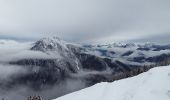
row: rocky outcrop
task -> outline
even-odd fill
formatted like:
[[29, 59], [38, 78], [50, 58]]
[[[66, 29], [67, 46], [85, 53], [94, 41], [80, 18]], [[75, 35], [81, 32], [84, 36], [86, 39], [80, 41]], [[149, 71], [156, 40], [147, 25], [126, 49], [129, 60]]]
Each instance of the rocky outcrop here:
[[[8, 64], [21, 66], [28, 70], [28, 73], [24, 74], [25, 75], [13, 76], [9, 83], [0, 84], [10, 88], [14, 87], [17, 85], [24, 85], [28, 86], [36, 91], [40, 91], [48, 87], [52, 87], [61, 84], [66, 83], [68, 80], [79, 81], [83, 82], [86, 86], [78, 87], [75, 89], [67, 91], [57, 95], [58, 96], [64, 95], [66, 93], [72, 92], [79, 89], [93, 85], [99, 82], [112, 81], [136, 75], [146, 71], [153, 67], [160, 65], [164, 65], [169, 64], [170, 58], [170, 54], [163, 54], [155, 56], [150, 57], [146, 57], [143, 53], [147, 51], [154, 50], [161, 50], [159, 46], [154, 46], [150, 44], [143, 46], [138, 46], [134, 44], [115, 44], [107, 46], [108, 45], [97, 45], [97, 47], [91, 45], [83, 46], [68, 44], [56, 37], [50, 38], [45, 38], [38, 41], [34, 43], [34, 45], [29, 49], [32, 51], [38, 51], [46, 54], [53, 57], [51, 58], [25, 58], [9, 62]], [[129, 48], [135, 48], [135, 50], [128, 50], [122, 53], [118, 54], [117, 55], [117, 51], [112, 50], [113, 47], [117, 47], [121, 51], [125, 50]], [[102, 46], [109, 48], [108, 50], [105, 48], [101, 50]], [[144, 62], [149, 62], [149, 64], [145, 65]], [[134, 55], [136, 54], [140, 53], [140, 55]], [[97, 52], [99, 55], [94, 54]], [[169, 47], [163, 47], [167, 49]], [[123, 61], [122, 58], [126, 58]]]

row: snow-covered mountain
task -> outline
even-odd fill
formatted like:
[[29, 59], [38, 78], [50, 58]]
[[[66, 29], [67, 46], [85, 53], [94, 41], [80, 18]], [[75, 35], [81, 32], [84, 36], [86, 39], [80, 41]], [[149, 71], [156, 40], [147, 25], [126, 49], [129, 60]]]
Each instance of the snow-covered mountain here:
[[[48, 100], [88, 87], [100, 82], [110, 82], [121, 79], [137, 75], [150, 69], [157, 66], [170, 64], [170, 45], [160, 45], [148, 43], [147, 44], [123, 43], [117, 43], [102, 45], [88, 45], [74, 44], [66, 42], [56, 37], [48, 37], [39, 40], [35, 42], [24, 42], [22, 43], [10, 40], [0, 40], [0, 68], [4, 68], [4, 70], [8, 72], [6, 73], [0, 71], [0, 75], [4, 77], [2, 79], [0, 76], [0, 90], [10, 90], [19, 86], [23, 86], [25, 90], [25, 88], [29, 88], [29, 91], [22, 91], [22, 96], [17, 92], [17, 100], [23, 100], [26, 96], [35, 94], [34, 93], [42, 95], [42, 97]], [[3, 93], [5, 94], [0, 94], [1, 95], [7, 94], [9, 98], [9, 92]], [[48, 92], [48, 96], [44, 95]], [[13, 99], [13, 93], [11, 97]], [[11, 70], [7, 70], [10, 68]]]
[[148, 71], [137, 76], [125, 79], [120, 80], [110, 83], [104, 82], [106, 83], [99, 83], [91, 87], [75, 92], [59, 98], [54, 100], [170, 100], [170, 66], [163, 66], [165, 67], [160, 67], [154, 68]]
[[[47, 54], [53, 56], [53, 55], [57, 56], [54, 58], [59, 60], [54, 62], [57, 64], [58, 64], [58, 66], [60, 66], [60, 68], [64, 68], [64, 63], [66, 63], [70, 64], [71, 68], [70, 66], [71, 71], [76, 72], [80, 69], [79, 66], [80, 68], [80, 63], [78, 59], [77, 59], [75, 55], [67, 46], [66, 42], [62, 40], [57, 37], [51, 37], [47, 38], [44, 38], [36, 42], [32, 48], [31, 49], [31, 50], [36, 51], [41, 51]], [[66, 69], [67, 67], [65, 67], [65, 71], [66, 70], [69, 71], [69, 69]], [[60, 63], [61, 63], [63, 64], [59, 65]]]
[[[133, 43], [112, 43], [114, 44], [97, 45], [86, 45], [82, 46], [86, 48], [87, 49], [83, 52], [87, 52], [85, 53], [98, 56], [105, 58], [109, 58], [113, 60], [114, 61], [118, 60], [119, 61], [130, 64], [135, 65], [148, 65], [158, 63], [162, 60], [158, 58], [165, 56], [166, 57], [170, 55], [170, 44], [166, 45], [163, 45], [151, 43], [145, 43], [141, 44]], [[162, 59], [163, 62], [165, 60], [163, 59]]]

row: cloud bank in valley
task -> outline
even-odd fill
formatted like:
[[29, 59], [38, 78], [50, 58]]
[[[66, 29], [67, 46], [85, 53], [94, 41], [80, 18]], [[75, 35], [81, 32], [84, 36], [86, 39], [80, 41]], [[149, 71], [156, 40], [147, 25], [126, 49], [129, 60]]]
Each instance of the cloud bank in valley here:
[[[0, 40], [0, 57], [1, 55], [0, 62], [0, 99], [4, 98], [6, 100], [23, 100], [27, 99], [28, 96], [40, 95], [45, 99], [47, 100], [52, 99], [67, 93], [81, 89], [86, 87], [85, 82], [84, 82], [81, 80], [76, 79], [72, 80], [73, 79], [67, 79], [63, 81], [62, 80], [60, 84], [52, 85], [44, 85], [42, 90], [35, 90], [32, 88], [31, 88], [30, 84], [15, 84], [18, 82], [17, 78], [22, 76], [26, 76], [35, 72], [37, 72], [41, 70], [40, 66], [32, 66], [9, 64], [10, 61], [15, 61], [23, 59], [53, 59], [55, 58], [60, 59], [59, 56], [55, 55], [49, 55], [45, 53], [36, 51], [31, 51], [30, 48], [34, 44], [30, 42], [23, 42], [25, 43], [15, 41], [13, 40]], [[12, 82], [15, 81], [14, 83]]]

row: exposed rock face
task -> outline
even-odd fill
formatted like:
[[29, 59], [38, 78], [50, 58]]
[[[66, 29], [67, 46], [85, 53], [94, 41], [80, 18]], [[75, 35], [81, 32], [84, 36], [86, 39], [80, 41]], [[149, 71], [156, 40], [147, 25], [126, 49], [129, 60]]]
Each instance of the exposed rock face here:
[[[44, 88], [44, 87], [51, 86], [58, 84], [59, 84], [63, 81], [71, 75], [69, 74], [77, 73], [81, 66], [79, 61], [73, 52], [67, 48], [66, 44], [61, 40], [55, 37], [51, 37], [53, 38], [45, 38], [38, 41], [37, 41], [31, 49], [33, 51], [40, 51], [49, 55], [54, 56], [54, 57], [46, 59], [42, 58], [43, 59], [39, 58], [35, 59], [36, 58], [22, 59], [17, 61], [13, 61], [9, 62], [10, 64], [22, 66], [26, 68], [30, 71], [29, 73], [23, 76], [19, 76], [14, 78], [15, 81], [14, 81], [8, 84], [18, 84], [27, 85], [31, 87], [36, 90], [40, 90]], [[37, 70], [34, 69], [38, 66]]]
[[78, 57], [82, 65], [83, 69], [92, 70], [98, 71], [102, 71], [106, 70], [108, 66], [106, 62], [105, 63], [104, 59], [91, 55], [85, 54], [79, 54]]
[[124, 56], [128, 56], [132, 54], [134, 52], [132, 51], [128, 51], [123, 54], [121, 55]]
[[[76, 72], [80, 69], [76, 66], [79, 66], [80, 67], [79, 63], [75, 55], [67, 46], [64, 41], [63, 41], [56, 37], [51, 37], [53, 38], [45, 38], [40, 40], [35, 43], [35, 45], [30, 49], [32, 50], [41, 51], [50, 55], [52, 55], [56, 56], [56, 60], [52, 63], [54, 63], [59, 67], [65, 68], [65, 70], [73, 72]], [[68, 67], [63, 67], [65, 66], [70, 66]], [[59, 60], [58, 58], [59, 55]], [[43, 67], [43, 64], [42, 65]]]
[[[80, 87], [55, 95], [60, 96], [70, 92], [72, 92], [85, 87], [93, 85], [99, 82], [106, 81], [113, 81], [119, 79], [133, 76], [148, 70], [153, 67], [157, 66], [157, 64], [162, 65], [169, 64], [170, 59], [170, 55], [169, 53], [151, 56], [145, 55], [146, 51], [154, 52], [166, 49], [166, 50], [170, 49], [169, 46], [160, 46], [152, 44], [143, 45], [129, 44], [120, 44], [106, 45], [102, 45], [92, 46], [94, 45], [79, 46], [71, 44], [68, 44], [56, 37], [50, 38], [44, 38], [34, 43], [34, 45], [29, 49], [32, 51], [37, 51], [42, 52], [53, 57], [51, 58], [25, 58], [14, 61], [10, 61], [9, 64], [14, 65], [18, 65], [23, 67], [27, 69], [29, 73], [15, 77], [12, 77], [11, 81], [7, 83], [0, 84], [9, 87], [9, 88], [14, 87], [17, 85], [24, 85], [28, 86], [37, 91], [45, 90], [47, 87], [51, 87], [65, 83], [67, 83], [68, 80], [81, 81], [86, 85], [84, 86], [79, 83]], [[146, 61], [148, 64], [145, 65]], [[58, 92], [60, 91], [62, 90], [58, 90]]]

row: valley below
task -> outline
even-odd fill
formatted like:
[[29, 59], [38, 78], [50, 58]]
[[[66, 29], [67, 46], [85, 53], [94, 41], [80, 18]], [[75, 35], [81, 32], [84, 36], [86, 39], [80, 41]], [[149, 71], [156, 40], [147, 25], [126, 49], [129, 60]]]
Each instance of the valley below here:
[[[3, 98], [6, 100], [27, 100], [28, 96], [39, 95], [45, 100], [51, 100], [73, 92], [89, 87], [101, 82], [113, 82], [122, 79], [135, 76], [139, 74], [147, 71], [152, 68], [160, 66], [165, 66], [170, 64], [170, 44], [165, 45], [150, 43], [136, 44], [138, 43], [116, 43], [110, 44], [86, 45], [69, 43], [60, 39], [57, 37], [50, 37], [48, 38], [43, 38], [35, 42], [20, 42], [12, 40], [0, 40], [0, 99]], [[66, 100], [65, 98], [60, 100]]]

